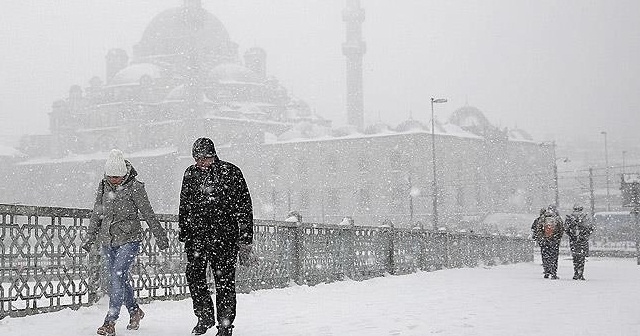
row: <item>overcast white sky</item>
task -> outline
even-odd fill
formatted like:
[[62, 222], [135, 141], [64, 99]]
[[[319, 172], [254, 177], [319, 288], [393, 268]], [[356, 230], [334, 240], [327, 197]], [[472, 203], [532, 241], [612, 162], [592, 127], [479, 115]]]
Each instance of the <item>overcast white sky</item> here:
[[[540, 140], [568, 141], [575, 138], [601, 141], [600, 131], [608, 130], [610, 143], [630, 146], [640, 143], [640, 23], [640, 0], [492, 0], [486, 1], [362, 0], [367, 16], [362, 30], [368, 47], [364, 60], [366, 122], [384, 121], [394, 126], [410, 116], [426, 122], [430, 115], [429, 96], [446, 97], [450, 102], [436, 106], [442, 118], [467, 103], [481, 109], [493, 123], [510, 127], [517, 126], [529, 131]], [[183, 0], [22, 0], [3, 2], [0, 18], [0, 123], [11, 133], [42, 133], [47, 131], [47, 114], [53, 101], [64, 97], [73, 83], [85, 86], [93, 75], [104, 77], [104, 57], [110, 48], [123, 48], [130, 54], [149, 21], [163, 10], [181, 5]], [[262, 46], [268, 53], [268, 73], [278, 78], [296, 96], [309, 102], [318, 114], [333, 120], [336, 125], [345, 123], [344, 59], [340, 48], [345, 39], [341, 14], [345, 0], [203, 0], [204, 6], [224, 23], [233, 41], [239, 44], [241, 52], [252, 46]]]

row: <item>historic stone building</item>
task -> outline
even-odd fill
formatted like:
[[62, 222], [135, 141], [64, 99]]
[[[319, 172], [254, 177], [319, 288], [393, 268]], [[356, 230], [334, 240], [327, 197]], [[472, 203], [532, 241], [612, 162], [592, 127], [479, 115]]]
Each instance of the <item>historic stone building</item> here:
[[[153, 18], [130, 56], [123, 49], [113, 49], [106, 54], [105, 76], [91, 78], [88, 87], [72, 86], [67, 97], [53, 103], [50, 115], [50, 134], [26, 137], [18, 150], [27, 155], [11, 164], [10, 193], [0, 194], [0, 202], [77, 207], [90, 207], [108, 150], [119, 147], [137, 168], [158, 212], [176, 212], [182, 173], [192, 162], [190, 154], [191, 143], [198, 137], [207, 136], [215, 140], [220, 158], [233, 162], [243, 169], [252, 193], [256, 218], [283, 219], [292, 211], [299, 211], [305, 221], [338, 223], [345, 216], [353, 218], [356, 224], [376, 225], [387, 219], [401, 226], [433, 226], [433, 165], [431, 128], [411, 119], [395, 127], [378, 123], [365, 127], [362, 100], [361, 62], [365, 50], [359, 27], [365, 17], [359, 1], [349, 1], [343, 15], [349, 32], [343, 48], [347, 61], [349, 126], [334, 128], [329, 121], [315, 114], [304, 101], [292, 97], [276, 78], [268, 75], [266, 50], [254, 47], [241, 54], [222, 23], [196, 0], [185, 0], [182, 6], [164, 11]], [[481, 220], [486, 214], [498, 212], [532, 213], [553, 200], [553, 147], [536, 143], [522, 130], [499, 129], [491, 124], [477, 108], [466, 106], [457, 110], [448, 121], [436, 121], [435, 136], [438, 208], [441, 226], [458, 227]]]

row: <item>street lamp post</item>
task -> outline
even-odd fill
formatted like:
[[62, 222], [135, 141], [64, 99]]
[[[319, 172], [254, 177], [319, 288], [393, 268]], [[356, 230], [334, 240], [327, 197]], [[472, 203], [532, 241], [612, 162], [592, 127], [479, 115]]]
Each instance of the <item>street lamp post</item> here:
[[607, 133], [606, 131], [602, 131], [601, 134], [604, 135], [604, 139], [605, 159], [605, 163], [606, 185], [606, 197], [607, 211], [610, 211], [610, 186], [609, 171], [608, 154]]
[[627, 151], [622, 151], [622, 173], [625, 174], [626, 172], [626, 162], [625, 158]]
[[540, 143], [540, 146], [547, 146], [551, 145], [552, 162], [553, 184], [552, 188], [554, 192], [554, 204], [556, 208], [559, 208], [559, 184], [558, 169], [558, 165], [557, 160], [564, 160], [564, 162], [568, 162], [570, 160], [566, 157], [562, 157], [558, 158], [556, 154], [556, 144], [555, 140], [550, 142], [544, 142]]
[[555, 203], [556, 209], [560, 208], [559, 207], [559, 187], [558, 170], [558, 166], [557, 161], [558, 159], [556, 155], [556, 144], [554, 140], [552, 143], [553, 166], [554, 191]]
[[448, 99], [440, 98], [436, 99], [432, 97], [430, 100], [431, 102], [431, 138], [432, 142], [433, 178], [432, 187], [433, 185], [433, 216], [434, 228], [437, 229], [439, 228], [438, 223], [438, 209], [437, 174], [436, 163], [435, 140], [435, 131], [434, 108], [434, 104], [441, 103], [446, 103]]

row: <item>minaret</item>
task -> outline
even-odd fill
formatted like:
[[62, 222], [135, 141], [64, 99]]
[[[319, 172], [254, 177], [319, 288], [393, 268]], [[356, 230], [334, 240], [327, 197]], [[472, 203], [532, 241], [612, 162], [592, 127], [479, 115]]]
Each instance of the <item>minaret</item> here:
[[362, 24], [365, 18], [365, 14], [364, 10], [360, 5], [360, 0], [347, 0], [346, 7], [343, 11], [343, 20], [346, 25], [346, 41], [342, 47], [343, 53], [346, 57], [346, 73], [347, 95], [347, 121], [349, 125], [355, 126], [361, 131], [364, 127], [363, 92], [363, 75], [362, 64], [363, 56], [366, 51], [366, 45], [362, 38]]

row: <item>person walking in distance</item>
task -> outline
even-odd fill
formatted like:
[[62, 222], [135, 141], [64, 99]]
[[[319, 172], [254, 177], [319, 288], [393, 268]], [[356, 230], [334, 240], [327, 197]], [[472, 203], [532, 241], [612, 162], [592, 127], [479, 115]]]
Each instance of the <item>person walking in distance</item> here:
[[540, 219], [535, 221], [532, 229], [534, 237], [538, 237], [538, 243], [541, 248], [542, 259], [544, 272], [544, 278], [559, 279], [557, 272], [560, 240], [563, 234], [563, 224], [562, 219], [554, 206], [550, 205], [545, 211], [543, 215]]
[[536, 241], [537, 244], [540, 248], [541, 254], [542, 256], [542, 235], [541, 237], [542, 232], [543, 231], [539, 230], [539, 227], [544, 220], [545, 216], [546, 208], [542, 208], [540, 211], [539, 215], [533, 222], [531, 227], [532, 235], [532, 239]]
[[115, 324], [120, 312], [122, 304], [126, 306], [130, 316], [130, 320], [127, 329], [132, 330], [137, 330], [144, 313], [140, 308], [135, 299], [132, 286], [129, 281], [130, 268], [139, 252], [143, 237], [140, 214], [146, 222], [154, 236], [159, 249], [164, 250], [169, 246], [166, 232], [160, 223], [156, 218], [146, 192], [144, 184], [136, 179], [137, 172], [129, 161], [124, 160], [122, 151], [114, 149], [110, 153], [105, 165], [104, 177], [99, 184], [87, 234], [87, 239], [81, 248], [89, 252], [95, 243], [100, 248], [109, 276], [110, 289], [109, 294], [109, 309], [102, 326], [97, 329], [97, 334], [111, 336], [115, 335]]
[[574, 270], [573, 280], [585, 280], [584, 275], [585, 258], [588, 254], [589, 248], [589, 238], [594, 229], [593, 223], [591, 219], [587, 214], [583, 213], [583, 206], [576, 204], [573, 208], [573, 212], [569, 215], [566, 216], [565, 227], [565, 232], [569, 238], [570, 248], [572, 254]]
[[[217, 155], [213, 141], [208, 138], [199, 138], [193, 144], [192, 153], [195, 163], [186, 169], [183, 178], [180, 195], [179, 216], [179, 240], [185, 243], [185, 252], [187, 257], [186, 276], [193, 303], [193, 309], [198, 321], [192, 332], [195, 336], [204, 334], [217, 323], [217, 336], [231, 336], [236, 313], [236, 294], [235, 283], [236, 263], [248, 264], [252, 259], [253, 224], [252, 200], [241, 170], [233, 164], [220, 160]], [[214, 309], [206, 278], [206, 267], [211, 266], [215, 284], [216, 305]]]

